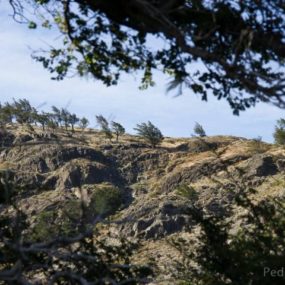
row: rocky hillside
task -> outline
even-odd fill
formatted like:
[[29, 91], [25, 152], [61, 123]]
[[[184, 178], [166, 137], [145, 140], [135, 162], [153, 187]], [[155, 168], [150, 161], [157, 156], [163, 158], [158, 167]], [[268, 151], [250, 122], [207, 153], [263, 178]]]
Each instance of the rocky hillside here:
[[[189, 213], [189, 207], [196, 206], [210, 215], [223, 216], [234, 221], [233, 232], [241, 225], [239, 208], [228, 214], [228, 207], [241, 187], [252, 187], [258, 191], [251, 196], [254, 201], [261, 201], [270, 196], [285, 196], [285, 152], [284, 148], [256, 141], [235, 137], [220, 136], [200, 138], [166, 138], [160, 146], [154, 149], [145, 144], [139, 137], [125, 135], [117, 142], [108, 142], [100, 132], [92, 130], [81, 132], [77, 131], [71, 136], [61, 132], [54, 134], [42, 134], [39, 128], [32, 132], [16, 126], [10, 126], [7, 134], [0, 136], [0, 169], [17, 188], [16, 192], [19, 206], [27, 215], [31, 224], [31, 238], [40, 239], [57, 234], [59, 224], [64, 225], [67, 232], [72, 227], [71, 216], [78, 215], [82, 201], [88, 207], [90, 215], [96, 212], [108, 218], [109, 223], [101, 226], [102, 235], [106, 226], [119, 235], [138, 242], [139, 246], [131, 258], [136, 262], [152, 262], [156, 267], [157, 273], [156, 284], [175, 284], [173, 277], [176, 262], [181, 258], [180, 253], [170, 242], [175, 239], [184, 238], [194, 242], [199, 235], [197, 225]], [[6, 213], [12, 210], [7, 208]]]

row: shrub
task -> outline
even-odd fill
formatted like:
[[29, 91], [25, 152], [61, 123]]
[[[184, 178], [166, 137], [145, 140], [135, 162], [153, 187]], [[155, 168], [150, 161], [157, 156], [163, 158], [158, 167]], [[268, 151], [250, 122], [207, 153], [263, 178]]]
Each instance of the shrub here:
[[164, 138], [160, 130], [149, 121], [146, 123], [138, 124], [136, 128], [133, 129], [136, 130], [139, 136], [143, 137], [147, 142], [151, 144], [151, 146], [155, 148], [159, 143], [161, 143]]
[[201, 137], [205, 137], [206, 135], [206, 133], [204, 129], [200, 124], [196, 122], [196, 123], [193, 130], [194, 130], [194, 134]]
[[176, 193], [180, 196], [184, 197], [185, 198], [190, 200], [188, 201], [194, 201], [198, 199], [198, 195], [195, 189], [191, 186], [185, 185], [187, 184], [181, 184], [183, 185], [179, 185], [176, 189]]
[[80, 127], [82, 131], [89, 125], [89, 120], [86, 118], [84, 117], [80, 119], [79, 123], [79, 127]]
[[112, 186], [107, 186], [100, 188], [96, 189], [93, 195], [92, 196], [90, 206], [96, 213], [100, 215], [105, 216], [113, 214], [118, 210], [122, 203], [122, 198], [121, 193], [119, 189]]
[[285, 145], [285, 119], [281, 119], [277, 121], [277, 125], [275, 127], [275, 132], [273, 134], [275, 141], [276, 144]]
[[62, 237], [73, 236], [78, 233], [78, 227], [81, 220], [82, 215], [82, 211], [81, 202], [77, 200], [71, 200], [64, 203], [61, 210], [57, 208], [45, 210], [38, 215], [35, 225], [32, 230], [30, 237], [34, 240], [39, 241], [49, 240], [60, 236]]
[[[137, 245], [128, 239], [118, 237], [109, 231], [101, 235], [94, 226], [96, 224], [89, 224], [93, 226], [88, 228], [80, 222], [83, 222], [77, 209], [82, 209], [82, 204], [77, 200], [69, 201], [63, 205], [69, 213], [69, 218], [77, 218], [77, 222], [83, 225], [75, 236], [68, 234], [64, 236], [58, 235], [57, 226], [60, 219], [66, 217], [59, 208], [45, 209], [42, 213], [38, 215], [34, 232], [30, 232], [30, 223], [27, 216], [19, 209], [14, 201], [8, 201], [7, 206], [15, 211], [7, 215], [4, 205], [7, 202], [0, 200], [0, 224], [1, 228], [0, 235], [0, 284], [45, 284], [141, 284], [141, 280], [149, 280], [152, 275], [152, 271], [149, 266], [144, 266], [131, 264], [129, 258], [137, 247]], [[10, 188], [0, 178], [0, 190], [6, 187]], [[110, 238], [116, 238], [117, 244], [109, 243]], [[71, 223], [67, 223], [69, 231], [74, 229]], [[37, 243], [35, 240], [41, 240]], [[34, 236], [37, 232], [38, 236]]]

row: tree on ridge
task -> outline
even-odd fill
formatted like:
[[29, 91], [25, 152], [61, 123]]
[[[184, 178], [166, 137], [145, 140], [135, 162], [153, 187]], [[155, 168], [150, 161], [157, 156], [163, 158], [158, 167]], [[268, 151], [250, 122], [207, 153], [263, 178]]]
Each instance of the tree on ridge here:
[[112, 121], [111, 123], [111, 127], [113, 131], [116, 135], [116, 140], [118, 143], [119, 136], [124, 134], [125, 133], [125, 129], [120, 123]]
[[275, 130], [273, 134], [274, 139], [276, 144], [285, 145], [285, 119], [282, 118], [277, 121], [277, 125], [275, 126]]
[[148, 143], [150, 143], [153, 148], [154, 148], [160, 143], [161, 143], [164, 138], [160, 130], [149, 121], [146, 123], [137, 124], [136, 128], [133, 129], [136, 130], [139, 136], [140, 136], [145, 139]]

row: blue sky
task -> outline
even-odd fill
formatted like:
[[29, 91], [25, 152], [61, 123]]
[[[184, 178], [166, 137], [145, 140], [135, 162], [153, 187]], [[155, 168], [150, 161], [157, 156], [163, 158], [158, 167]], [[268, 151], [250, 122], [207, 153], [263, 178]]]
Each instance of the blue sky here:
[[95, 115], [101, 114], [108, 118], [115, 120], [123, 124], [129, 133], [134, 133], [133, 128], [138, 123], [150, 120], [159, 127], [165, 136], [182, 137], [189, 137], [192, 132], [195, 122], [202, 124], [208, 135], [232, 135], [250, 138], [261, 136], [265, 141], [272, 142], [272, 135], [277, 118], [284, 117], [284, 111], [268, 104], [259, 104], [254, 108], [241, 113], [239, 117], [232, 115], [232, 111], [226, 102], [217, 100], [211, 96], [208, 102], [202, 102], [199, 97], [186, 89], [180, 98], [166, 93], [166, 86], [169, 78], [158, 73], [155, 75], [156, 81], [156, 86], [145, 91], [140, 91], [138, 87], [140, 82], [140, 74], [135, 74], [124, 76], [118, 86], [112, 87], [106, 87], [98, 81], [84, 79], [75, 77], [59, 82], [50, 80], [50, 75], [42, 66], [31, 59], [31, 47], [37, 47], [46, 48], [48, 43], [52, 43], [57, 39], [57, 35], [40, 30], [29, 30], [26, 26], [15, 23], [9, 14], [13, 11], [0, 0], [0, 102], [10, 101], [14, 98], [26, 98], [35, 106], [42, 105], [42, 109], [48, 110], [53, 105], [60, 107], [67, 107], [70, 111], [75, 112], [80, 116], [86, 116], [91, 122], [91, 127], [95, 126]]

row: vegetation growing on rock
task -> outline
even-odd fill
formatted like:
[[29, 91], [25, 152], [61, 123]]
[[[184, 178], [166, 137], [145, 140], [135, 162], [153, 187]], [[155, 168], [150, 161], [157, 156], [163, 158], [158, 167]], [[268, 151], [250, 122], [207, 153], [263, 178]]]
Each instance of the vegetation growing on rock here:
[[139, 124], [133, 129], [136, 130], [139, 136], [140, 136], [147, 141], [146, 142], [150, 143], [153, 148], [154, 146], [154, 148], [160, 143], [161, 143], [164, 138], [160, 130], [149, 121], [147, 123], [143, 123]]
[[194, 134], [200, 137], [205, 137], [206, 135], [206, 133], [204, 129], [201, 124], [200, 124], [196, 122], [194, 128]]
[[[30, 270], [31, 264], [45, 266], [50, 269], [43, 278], [50, 281], [54, 274], [65, 272], [69, 267], [77, 266], [76, 276], [64, 275], [63, 280], [80, 276], [89, 281], [90, 276], [85, 274], [102, 265], [107, 271], [99, 271], [99, 279], [109, 273], [109, 265], [120, 261], [122, 271], [125, 265], [145, 265], [150, 263], [155, 275], [151, 277], [148, 273], [143, 275], [117, 275], [114, 280], [123, 280], [132, 276], [145, 279], [146, 284], [160, 280], [164, 285], [165, 275], [171, 284], [211, 281], [212, 283], [235, 279], [238, 274], [243, 282], [263, 282], [256, 274], [262, 270], [262, 264], [275, 266], [282, 256], [275, 254], [269, 259], [274, 250], [271, 246], [275, 244], [283, 255], [283, 226], [282, 213], [285, 205], [276, 203], [282, 200], [284, 189], [285, 154], [282, 146], [268, 144], [239, 138], [222, 136], [184, 139], [164, 138], [159, 148], [154, 148], [149, 144], [142, 143], [140, 138], [125, 134], [120, 136], [120, 144], [106, 142], [104, 133], [90, 129], [82, 138], [82, 131], [75, 128], [72, 138], [66, 134], [64, 122], [60, 122], [63, 128], [58, 127], [56, 137], [40, 138], [36, 135], [42, 133], [42, 126], [33, 125], [34, 135], [29, 134], [27, 127], [15, 123], [6, 125], [5, 131], [11, 139], [7, 135], [0, 152], [1, 184], [1, 225], [0, 238], [9, 242], [0, 244], [5, 254], [1, 268], [8, 270], [9, 276], [0, 271], [0, 279], [13, 282], [19, 278], [37, 278], [36, 272]], [[82, 260], [74, 260], [80, 250], [91, 260], [95, 256], [99, 263], [92, 264]], [[112, 247], [124, 239], [128, 260], [118, 247]], [[19, 262], [23, 263], [21, 274], [16, 276], [11, 271]], [[194, 261], [204, 271], [191, 271], [194, 275], [188, 275]], [[7, 179], [14, 189], [7, 197]], [[22, 247], [15, 249], [12, 245], [19, 241]], [[248, 254], [249, 260], [241, 260], [240, 257]], [[227, 265], [235, 263], [239, 264], [238, 269]], [[104, 255], [108, 250], [111, 254], [110, 260]], [[218, 250], [219, 246], [225, 249], [226, 254]], [[70, 264], [62, 258], [70, 258]], [[12, 231], [11, 225], [17, 225]], [[24, 256], [20, 250], [25, 250]]]
[[285, 119], [279, 119], [275, 128], [275, 131], [273, 135], [275, 140], [275, 143], [282, 145], [285, 145]]
[[90, 205], [91, 209], [95, 211], [96, 214], [103, 216], [105, 216], [113, 214], [117, 211], [122, 204], [122, 194], [120, 190], [119, 189], [112, 186], [104, 186], [106, 187], [101, 187], [95, 190], [91, 197]]

